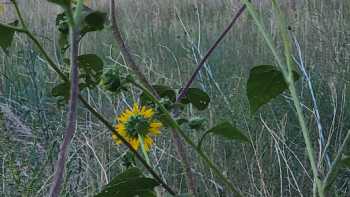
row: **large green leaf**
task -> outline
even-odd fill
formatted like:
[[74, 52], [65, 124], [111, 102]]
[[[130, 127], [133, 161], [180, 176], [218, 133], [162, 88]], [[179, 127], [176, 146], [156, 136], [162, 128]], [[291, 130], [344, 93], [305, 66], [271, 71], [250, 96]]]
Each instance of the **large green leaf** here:
[[63, 7], [63, 8], [67, 8], [71, 6], [71, 0], [48, 0], [48, 2], [54, 3]]
[[[263, 105], [267, 103], [272, 99], [284, 92], [288, 87], [286, 82], [281, 71], [277, 70], [274, 66], [270, 65], [261, 65], [255, 67], [251, 69], [249, 78], [247, 84], [247, 94], [250, 106], [251, 113], [254, 113]], [[294, 78], [296, 81], [299, 77], [298, 74], [294, 71]]]
[[210, 133], [224, 137], [227, 139], [234, 140], [238, 140], [244, 142], [249, 142], [248, 138], [243, 134], [240, 131], [240, 130], [232, 126], [231, 123], [227, 122], [223, 122], [208, 130], [207, 132]]
[[187, 104], [190, 103], [194, 106], [199, 110], [205, 110], [208, 106], [210, 102], [210, 98], [207, 93], [197, 88], [189, 88], [186, 95], [181, 101], [181, 103]]
[[176, 94], [174, 90], [170, 87], [163, 85], [154, 85], [153, 87], [157, 92], [161, 98], [165, 98], [166, 97], [173, 102], [174, 102], [176, 98]]
[[107, 13], [98, 11], [92, 11], [84, 18], [81, 31], [81, 34], [84, 34], [90, 32], [99, 31], [103, 29], [106, 22], [107, 17]]
[[[6, 26], [0, 24], [0, 45], [3, 50], [7, 55], [8, 53], [8, 48], [11, 46], [13, 39], [15, 31], [12, 29]], [[14, 26], [17, 26], [18, 22], [17, 20], [13, 22], [8, 25]]]
[[102, 73], [103, 73], [103, 62], [97, 55], [93, 54], [84, 54], [86, 55], [81, 55], [78, 57], [78, 61], [80, 70], [80, 74], [79, 76], [81, 81], [80, 83], [85, 86], [91, 88], [95, 87], [100, 81]]
[[224, 137], [225, 138], [231, 140], [237, 140], [241, 142], [249, 142], [249, 140], [245, 135], [240, 132], [240, 130], [232, 126], [231, 123], [227, 122], [223, 122], [208, 130], [202, 137], [199, 142], [199, 145], [197, 146], [201, 147], [201, 145], [204, 139], [208, 134], [212, 134]]
[[[80, 74], [79, 75], [80, 83], [79, 81], [80, 88], [81, 90], [87, 87], [90, 88], [94, 88], [100, 82], [102, 74], [103, 74], [103, 68], [104, 64], [103, 62], [97, 55], [93, 54], [86, 54], [78, 56], [77, 62], [78, 60]], [[69, 59], [65, 59], [64, 61], [66, 64], [70, 64]]]
[[[80, 25], [80, 34], [81, 38], [85, 36], [85, 34], [89, 33], [90, 32], [99, 31], [103, 29], [105, 24], [107, 20], [107, 16], [106, 12], [96, 11], [86, 6], [83, 6], [81, 17], [82, 21]], [[69, 46], [69, 38], [68, 40], [69, 34], [69, 29], [68, 20], [66, 16], [66, 12], [61, 12], [63, 13], [59, 13], [56, 17], [56, 25], [60, 33], [59, 36], [59, 45], [61, 50], [61, 54], [65, 52]]]
[[142, 197], [157, 197], [154, 191], [154, 187], [158, 186], [160, 184], [155, 180], [150, 178], [144, 177], [141, 171], [137, 168], [133, 167], [128, 169], [116, 177], [98, 194], [94, 197], [133, 197], [137, 196]]

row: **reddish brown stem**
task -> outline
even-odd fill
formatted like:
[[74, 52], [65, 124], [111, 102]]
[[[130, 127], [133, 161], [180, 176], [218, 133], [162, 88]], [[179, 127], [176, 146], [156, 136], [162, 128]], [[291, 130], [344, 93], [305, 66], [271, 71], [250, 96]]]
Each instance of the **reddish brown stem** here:
[[79, 89], [79, 85], [78, 81], [79, 79], [78, 74], [79, 76], [78, 64], [77, 60], [78, 54], [78, 47], [79, 43], [78, 39], [79, 31], [77, 28], [71, 28], [70, 34], [71, 36], [71, 78], [69, 106], [67, 117], [67, 124], [64, 138], [60, 148], [58, 159], [55, 166], [55, 170], [53, 178], [53, 182], [50, 189], [50, 197], [59, 197], [61, 187], [63, 180], [65, 165], [68, 149], [75, 132], [76, 128], [77, 105], [78, 101]]

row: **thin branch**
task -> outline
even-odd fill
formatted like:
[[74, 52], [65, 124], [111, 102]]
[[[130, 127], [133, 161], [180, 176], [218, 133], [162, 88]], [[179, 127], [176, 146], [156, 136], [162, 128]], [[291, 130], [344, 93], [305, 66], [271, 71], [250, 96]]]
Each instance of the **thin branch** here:
[[214, 44], [210, 47], [206, 54], [203, 58], [198, 64], [195, 70], [190, 78], [187, 82], [183, 87], [176, 100], [177, 100], [178, 103], [182, 98], [186, 96], [188, 90], [192, 84], [199, 72], [202, 68], [209, 57], [217, 47], [220, 43], [225, 37], [229, 31], [234, 25], [238, 19], [243, 13], [246, 8], [246, 5], [243, 5], [239, 10], [232, 20], [222, 33], [218, 38]]
[[143, 74], [140, 68], [136, 63], [132, 57], [126, 44], [123, 39], [116, 20], [115, 5], [115, 4], [114, 0], [111, 0], [111, 21], [113, 34], [116, 41], [120, 48], [121, 52], [123, 55], [127, 64], [134, 72], [140, 80], [143, 85], [159, 98], [159, 96], [155, 90]]
[[[114, 0], [111, 0], [111, 19], [113, 34], [116, 40], [125, 59], [127, 64], [134, 72], [140, 80], [143, 85], [157, 98], [160, 98], [158, 94], [151, 85], [143, 74], [139, 66], [135, 62], [131, 55], [127, 46], [123, 39], [118, 25], [116, 20], [115, 5]], [[196, 193], [196, 187], [195, 183], [194, 176], [191, 170], [191, 166], [189, 162], [184, 144], [177, 132], [173, 129], [172, 134], [173, 141], [176, 147], [176, 150], [182, 162], [183, 166], [185, 170], [186, 180], [187, 186], [190, 192], [194, 194]]]
[[58, 159], [55, 166], [55, 172], [53, 178], [53, 182], [51, 186], [50, 193], [50, 197], [58, 197], [60, 193], [61, 185], [62, 185], [66, 158], [69, 146], [76, 130], [77, 113], [77, 109], [79, 90], [79, 75], [78, 64], [77, 59], [79, 51], [78, 52], [79, 44], [79, 30], [76, 25], [70, 29], [71, 41], [71, 86], [69, 104], [69, 110], [67, 116], [67, 124], [64, 139], [62, 144], [60, 148]]

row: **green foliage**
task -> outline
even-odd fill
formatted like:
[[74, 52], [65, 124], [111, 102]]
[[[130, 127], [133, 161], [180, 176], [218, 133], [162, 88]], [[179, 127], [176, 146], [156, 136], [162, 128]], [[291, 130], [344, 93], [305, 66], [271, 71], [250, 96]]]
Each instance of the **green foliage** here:
[[126, 89], [122, 86], [121, 76], [120, 78], [120, 73], [119, 69], [115, 66], [111, 67], [113, 68], [107, 68], [103, 73], [101, 77], [100, 86], [106, 90], [111, 91], [109, 92], [119, 93], [122, 89]]
[[[8, 27], [1, 24], [0, 25], [0, 46], [7, 55], [8, 53], [8, 48], [11, 46], [15, 32], [16, 31]], [[18, 25], [18, 21], [17, 20], [13, 22], [8, 25], [14, 26], [16, 26]]]
[[[79, 80], [80, 90], [82, 90], [86, 88], [92, 88], [96, 87], [99, 83], [101, 79], [103, 72], [104, 63], [103, 62], [97, 55], [93, 54], [86, 54], [78, 56], [77, 60], [79, 65]], [[69, 59], [65, 59], [64, 61], [66, 64], [70, 64], [70, 63]]]
[[100, 82], [101, 76], [103, 72], [103, 62], [97, 55], [93, 54], [85, 54], [79, 56], [78, 59], [79, 68], [80, 72], [79, 79], [80, 77], [80, 86], [83, 87], [94, 88]]
[[69, 99], [70, 93], [70, 83], [68, 82], [63, 82], [54, 87], [51, 91], [52, 96], [56, 97], [58, 98], [57, 102], [58, 106], [61, 106], [67, 103]]
[[200, 130], [204, 128], [204, 124], [206, 121], [206, 119], [202, 117], [195, 117], [191, 118], [188, 122], [188, 126], [192, 129], [196, 130]]
[[[92, 89], [96, 87], [99, 83], [100, 82], [103, 71], [103, 66], [104, 66], [103, 62], [97, 55], [93, 54], [83, 54], [85, 55], [80, 55], [77, 60], [79, 65], [79, 87], [80, 91], [84, 90], [86, 88]], [[60, 106], [65, 103], [67, 103], [69, 98], [70, 92], [69, 93], [70, 87], [70, 82], [64, 82], [54, 87], [51, 92], [54, 97], [58, 97], [58, 105]], [[70, 64], [69, 59], [65, 59], [64, 61], [66, 64]]]
[[[99, 31], [103, 29], [107, 19], [107, 15], [105, 12], [97, 11], [90, 9], [89, 7], [83, 6], [82, 13], [81, 15], [82, 21], [80, 25], [80, 37], [83, 38], [87, 33], [92, 32]], [[61, 53], [64, 53], [69, 47], [69, 24], [66, 12], [62, 12], [56, 16], [56, 25], [58, 29], [59, 33], [59, 46], [61, 50]]]
[[[174, 107], [174, 103], [176, 99], [176, 93], [171, 87], [163, 85], [154, 85], [152, 86], [157, 93], [160, 97], [161, 98], [160, 101], [168, 110], [172, 109]], [[144, 105], [154, 105], [154, 103], [147, 97], [146, 93], [143, 92], [140, 96], [141, 103]], [[157, 107], [156, 105], [155, 107]]]
[[[175, 102], [176, 98], [176, 94], [174, 90], [171, 87], [163, 85], [154, 85], [152, 86], [157, 93], [161, 98], [166, 98], [172, 102]], [[151, 102], [149, 98], [147, 97], [145, 93], [142, 93], [140, 96], [141, 101], [144, 103], [149, 103]]]
[[[251, 113], [255, 113], [261, 106], [267, 103], [272, 99], [279, 95], [286, 90], [288, 86], [285, 80], [281, 71], [277, 70], [274, 66], [270, 65], [261, 65], [255, 67], [251, 69], [249, 78], [247, 84], [247, 94], [250, 106]], [[300, 76], [294, 71], [294, 80], [297, 80]]]
[[93, 10], [87, 11], [87, 7], [86, 9], [85, 9], [87, 13], [88, 11], [88, 13], [84, 19], [82, 25], [81, 34], [85, 35], [86, 33], [103, 30], [104, 29], [104, 25], [106, 21], [107, 17], [107, 13], [99, 11], [91, 11]]
[[208, 106], [210, 102], [210, 98], [207, 93], [206, 93], [200, 89], [196, 88], [189, 88], [186, 95], [181, 101], [181, 103], [186, 104], [190, 103], [194, 106], [199, 110], [205, 110]]
[[232, 140], [237, 140], [241, 142], [249, 142], [249, 139], [243, 134], [242, 134], [240, 130], [232, 126], [231, 123], [227, 122], [223, 122], [210, 129], [204, 134], [199, 142], [199, 145], [197, 146], [201, 147], [201, 145], [204, 139], [207, 135], [211, 133], [218, 136], [221, 136], [227, 139]]
[[153, 188], [159, 185], [157, 181], [151, 178], [144, 177], [142, 173], [138, 168], [132, 167], [115, 177], [113, 179], [108, 185], [106, 185], [104, 189], [98, 194], [94, 197], [132, 197], [136, 196], [143, 197], [156, 197], [156, 195]]
[[70, 0], [48, 0], [48, 2], [54, 3], [61, 6], [61, 7], [65, 8], [69, 8], [71, 6], [71, 2], [73, 1]]

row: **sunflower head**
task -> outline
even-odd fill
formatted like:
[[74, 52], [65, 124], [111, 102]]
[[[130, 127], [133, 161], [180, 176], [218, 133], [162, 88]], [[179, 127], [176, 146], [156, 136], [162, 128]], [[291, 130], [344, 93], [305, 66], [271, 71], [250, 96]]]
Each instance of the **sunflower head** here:
[[[136, 150], [140, 147], [140, 136], [144, 142], [144, 146], [147, 152], [153, 144], [152, 136], [159, 135], [160, 133], [160, 129], [163, 125], [158, 121], [153, 118], [155, 113], [153, 109], [144, 106], [140, 108], [136, 102], [132, 109], [127, 109], [122, 113], [121, 113], [117, 119], [118, 122], [115, 127], [117, 133], [118, 133], [122, 136], [130, 143], [132, 147]], [[123, 143], [113, 132], [112, 136], [113, 140], [118, 144]]]

